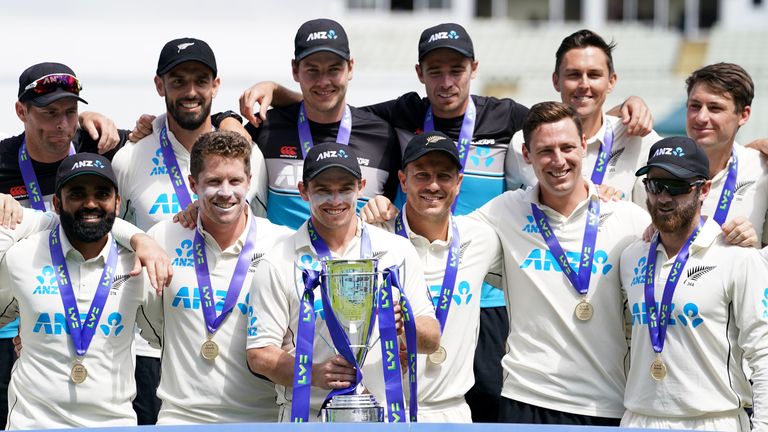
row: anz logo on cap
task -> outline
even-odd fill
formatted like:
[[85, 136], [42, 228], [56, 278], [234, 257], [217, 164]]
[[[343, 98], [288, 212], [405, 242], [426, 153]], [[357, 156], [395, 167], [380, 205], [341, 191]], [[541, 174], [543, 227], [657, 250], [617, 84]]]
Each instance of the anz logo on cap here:
[[321, 39], [337, 39], [338, 36], [335, 31], [332, 29], [327, 31], [319, 31], [310, 33], [307, 38], [306, 41]]
[[459, 39], [459, 34], [455, 31], [451, 30], [450, 32], [439, 32], [432, 35], [427, 42], [428, 43], [443, 39]]
[[668, 148], [660, 148], [654, 153], [653, 157], [664, 155], [670, 155], [680, 157], [686, 156], [682, 148], [680, 147], [672, 148], [666, 147]]
[[336, 151], [337, 150], [328, 150], [321, 153], [317, 155], [316, 161], [319, 161], [323, 159], [332, 158], [347, 158], [348, 156], [345, 151], [344, 149]]
[[78, 161], [74, 163], [72, 169], [70, 170], [74, 170], [80, 168], [89, 167], [93, 167], [101, 169], [105, 167], [104, 166], [103, 163], [99, 160], [91, 161], [93, 160], [81, 160], [83, 161]]

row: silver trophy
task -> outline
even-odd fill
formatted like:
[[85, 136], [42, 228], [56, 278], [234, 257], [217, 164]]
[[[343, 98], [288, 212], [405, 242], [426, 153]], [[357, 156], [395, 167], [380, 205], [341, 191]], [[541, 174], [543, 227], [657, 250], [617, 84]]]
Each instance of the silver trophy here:
[[[321, 277], [321, 282], [328, 295], [333, 312], [350, 342], [350, 346], [359, 367], [362, 367], [370, 347], [371, 331], [375, 321], [378, 296], [377, 259], [362, 259], [360, 260], [331, 260], [323, 261], [323, 271]], [[334, 396], [322, 411], [323, 422], [384, 422], [384, 411], [372, 394], [362, 394], [364, 388], [358, 382], [355, 394]]]

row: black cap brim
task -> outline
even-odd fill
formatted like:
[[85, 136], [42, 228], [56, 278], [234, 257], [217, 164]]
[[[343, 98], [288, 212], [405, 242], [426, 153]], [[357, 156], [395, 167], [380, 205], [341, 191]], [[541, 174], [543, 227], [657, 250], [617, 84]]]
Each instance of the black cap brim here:
[[80, 176], [87, 175], [91, 175], [103, 178], [109, 182], [114, 186], [116, 192], [119, 192], [119, 189], [115, 180], [106, 175], [102, 171], [88, 170], [79, 171], [71, 175], [66, 177], [60, 181], [60, 183], [56, 185], [56, 190], [57, 192], [65, 185], [72, 180]]
[[677, 178], [682, 179], [699, 178], [703, 177], [700, 174], [685, 168], [672, 164], [662, 162], [658, 162], [649, 164], [641, 168], [636, 171], [635, 176], [639, 176], [647, 174], [651, 168], [658, 168], [663, 170], [671, 174]]
[[214, 77], [217, 77], [217, 70], [208, 63], [208, 59], [204, 59], [198, 56], [187, 57], [178, 59], [173, 61], [166, 65], [165, 65], [163, 69], [158, 69], [156, 72], [157, 75], [163, 75], [167, 73], [177, 66], [183, 63], [194, 61], [202, 64], [208, 68], [212, 71]]
[[319, 47], [314, 47], [304, 51], [300, 55], [296, 57], [295, 61], [300, 61], [305, 58], [313, 54], [320, 52], [330, 52], [337, 55], [345, 60], [349, 60], [351, 56], [342, 51], [338, 50], [328, 47], [322, 46], [317, 46]]
[[455, 51], [459, 53], [465, 57], [472, 59], [474, 59], [474, 55], [466, 50], [454, 46], [446, 45], [436, 45], [428, 48], [419, 53], [419, 61], [421, 61], [426, 55], [435, 50], [440, 49], [449, 49]]
[[332, 163], [324, 166], [323, 165], [322, 169], [316, 171], [312, 173], [308, 176], [304, 178], [304, 182], [312, 180], [325, 171], [332, 168], [338, 168], [342, 169], [350, 174], [357, 179], [362, 179], [362, 176], [360, 172], [356, 172], [348, 166], [341, 164]]
[[62, 89], [58, 89], [51, 93], [45, 94], [40, 96], [29, 98], [25, 98], [21, 101], [27, 101], [38, 107], [43, 107], [47, 106], [56, 101], [65, 98], [74, 98], [86, 104], [88, 103], [76, 94], [68, 92]]
[[408, 158], [402, 161], [403, 166], [404, 166], [419, 159], [425, 155], [432, 152], [440, 152], [448, 156], [456, 165], [461, 171], [461, 167], [462, 169], [461, 161], [457, 158], [456, 154], [446, 149], [438, 147], [425, 147], [419, 153], [412, 155]]

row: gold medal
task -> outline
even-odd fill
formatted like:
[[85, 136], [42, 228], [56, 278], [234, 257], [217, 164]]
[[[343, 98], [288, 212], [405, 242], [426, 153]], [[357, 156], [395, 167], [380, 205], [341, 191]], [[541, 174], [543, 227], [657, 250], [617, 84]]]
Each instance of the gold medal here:
[[663, 380], [667, 375], [667, 368], [661, 358], [659, 354], [656, 359], [651, 363], [650, 372], [651, 376], [654, 380], [659, 381]]
[[578, 320], [583, 321], [587, 321], [591, 319], [593, 315], [593, 306], [583, 297], [577, 305], [575, 309], [575, 315]]
[[433, 363], [436, 364], [440, 364], [444, 362], [446, 360], [447, 356], [447, 352], [443, 346], [441, 345], [438, 350], [428, 355], [428, 360]]
[[203, 343], [201, 349], [201, 354], [204, 359], [212, 361], [218, 356], [219, 352], [219, 348], [217, 344], [212, 340], [210, 336], [207, 340]]
[[71, 370], [70, 377], [71, 381], [76, 384], [82, 384], [86, 379], [88, 375], [87, 369], [85, 367], [80, 361], [76, 361]]

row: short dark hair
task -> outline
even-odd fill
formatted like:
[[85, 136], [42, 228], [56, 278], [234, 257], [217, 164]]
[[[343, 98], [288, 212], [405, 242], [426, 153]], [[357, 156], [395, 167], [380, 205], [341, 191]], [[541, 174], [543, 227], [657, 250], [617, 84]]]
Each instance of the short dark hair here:
[[530, 150], [531, 135], [537, 128], [543, 124], [548, 124], [557, 122], [564, 119], [570, 118], [575, 124], [579, 134], [579, 140], [583, 133], [583, 126], [580, 118], [574, 109], [570, 106], [561, 102], [549, 101], [535, 104], [531, 108], [523, 124], [522, 129], [526, 148]]
[[564, 56], [567, 52], [573, 49], [581, 49], [589, 47], [595, 47], [603, 51], [607, 58], [609, 73], [612, 74], [615, 72], [612, 56], [612, 52], [616, 45], [612, 40], [609, 44], [600, 36], [590, 30], [583, 29], [577, 31], [563, 39], [556, 53], [556, 61], [554, 73], [559, 75], [559, 70]]
[[246, 174], [250, 174], [251, 143], [245, 138], [239, 134], [234, 132], [220, 130], [203, 134], [195, 142], [192, 149], [190, 159], [190, 173], [196, 179], [204, 167], [204, 160], [206, 156], [214, 155], [229, 159], [239, 159], [243, 161]]
[[736, 112], [742, 112], [746, 107], [751, 105], [754, 95], [754, 84], [752, 79], [745, 69], [736, 64], [722, 62], [702, 67], [695, 71], [686, 79], [687, 93], [689, 97], [694, 86], [700, 83], [707, 85], [708, 87], [722, 95], [730, 95], [735, 104]]

